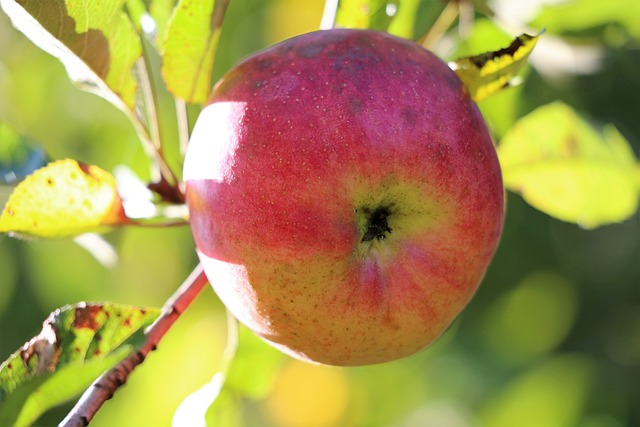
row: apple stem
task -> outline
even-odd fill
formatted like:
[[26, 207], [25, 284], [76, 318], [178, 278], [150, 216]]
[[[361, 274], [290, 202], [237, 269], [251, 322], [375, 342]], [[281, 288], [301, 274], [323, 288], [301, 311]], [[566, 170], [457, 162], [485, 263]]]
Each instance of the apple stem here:
[[73, 408], [58, 427], [74, 427], [87, 426], [106, 400], [110, 399], [119, 387], [123, 385], [133, 370], [142, 363], [150, 352], [155, 350], [159, 342], [189, 305], [194, 301], [207, 284], [208, 280], [200, 263], [178, 289], [166, 302], [159, 317], [145, 332], [146, 339], [144, 343], [116, 366], [103, 374], [87, 389]]

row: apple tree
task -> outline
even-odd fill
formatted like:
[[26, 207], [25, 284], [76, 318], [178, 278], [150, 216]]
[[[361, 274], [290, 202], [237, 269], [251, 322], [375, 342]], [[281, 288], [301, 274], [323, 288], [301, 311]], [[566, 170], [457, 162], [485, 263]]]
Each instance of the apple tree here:
[[[0, 425], [217, 425], [332, 426], [355, 425], [622, 426], [640, 424], [640, 397], [635, 379], [640, 375], [640, 222], [637, 215], [640, 187], [638, 97], [639, 80], [640, 10], [636, 0], [548, 2], [381, 0], [177, 0], [42, 1], [0, 0], [0, 185], [0, 360]], [[245, 57], [289, 38], [320, 29], [324, 35], [339, 28], [373, 30], [399, 37], [402, 54], [389, 61], [397, 64], [409, 55], [401, 46], [437, 56], [451, 78], [441, 80], [422, 105], [433, 103], [445, 85], [460, 87], [464, 98], [485, 117], [490, 154], [498, 159], [506, 198], [500, 245], [476, 295], [434, 345], [407, 358], [396, 338], [386, 342], [382, 325], [365, 322], [342, 342], [379, 342], [392, 357], [384, 359], [374, 344], [355, 363], [303, 356], [331, 364], [359, 365], [404, 357], [378, 365], [342, 368], [300, 362], [264, 343], [278, 339], [247, 324], [220, 291], [237, 273], [220, 275], [203, 254], [202, 217], [196, 206], [216, 191], [191, 184], [201, 171], [182, 166], [189, 147], [202, 146], [195, 122], [215, 105], [244, 95], [244, 86], [269, 84], [264, 70], [277, 72], [272, 62], [264, 62], [260, 81], [251, 81], [247, 73], [227, 74]], [[365, 208], [359, 242], [377, 244], [399, 232], [390, 207]], [[457, 269], [471, 275], [478, 249], [447, 227], [455, 216], [450, 211], [437, 226], [456, 236], [447, 248]], [[315, 333], [293, 317], [286, 333], [305, 333], [278, 347], [315, 346], [327, 336], [327, 323]], [[283, 106], [278, 117], [330, 118], [337, 130], [342, 97], [326, 101], [336, 110], [305, 117], [298, 111], [314, 105]], [[318, 239], [311, 237], [280, 258], [260, 252], [256, 258], [276, 271]], [[413, 80], [375, 81], [385, 109]], [[297, 297], [260, 309], [274, 323], [278, 313], [314, 299], [299, 291]], [[316, 306], [316, 311], [302, 311], [310, 319], [320, 311], [346, 328], [353, 326], [330, 304]], [[476, 176], [458, 190], [479, 200], [491, 198]], [[259, 120], [276, 111], [271, 96], [246, 125], [265, 128]], [[225, 163], [233, 178], [250, 178], [267, 160], [259, 158], [242, 172]], [[224, 226], [248, 225], [249, 214], [221, 211]], [[215, 117], [206, 133], [219, 142], [230, 119]], [[322, 182], [332, 182], [327, 175], [294, 198], [320, 199]], [[415, 250], [402, 255], [413, 275], [425, 276], [416, 264]], [[206, 162], [212, 146], [191, 154], [190, 164]], [[345, 162], [356, 154], [345, 150], [332, 165], [364, 166]], [[327, 84], [336, 84], [337, 61], [327, 71]], [[236, 228], [223, 239], [222, 246], [240, 236]], [[251, 192], [272, 177], [267, 175], [250, 185]], [[459, 211], [471, 217], [478, 213], [465, 204]], [[389, 275], [413, 277], [396, 266]], [[304, 55], [315, 56], [322, 50], [313, 44]], [[283, 202], [293, 182], [275, 196]], [[467, 116], [449, 123], [457, 132]], [[437, 202], [442, 212], [455, 195]], [[307, 259], [295, 272], [315, 268]], [[394, 311], [399, 312], [416, 301], [405, 300]], [[415, 332], [421, 324], [395, 325]], [[474, 230], [492, 219], [476, 218]], [[357, 81], [377, 75], [374, 67]], [[228, 309], [209, 288], [209, 279]], [[412, 211], [422, 212], [421, 198]], [[277, 139], [277, 129], [264, 138]], [[446, 179], [459, 178], [450, 169]]]

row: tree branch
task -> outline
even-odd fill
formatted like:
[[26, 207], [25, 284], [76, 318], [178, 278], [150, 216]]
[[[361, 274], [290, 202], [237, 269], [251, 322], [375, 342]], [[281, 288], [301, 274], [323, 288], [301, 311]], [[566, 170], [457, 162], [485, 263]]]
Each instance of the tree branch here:
[[110, 399], [120, 386], [124, 384], [133, 370], [144, 361], [147, 355], [156, 348], [158, 343], [179, 317], [194, 300], [204, 288], [208, 282], [201, 265], [198, 265], [180, 287], [167, 301], [164, 306], [161, 314], [151, 326], [145, 331], [146, 339], [145, 343], [116, 366], [99, 377], [85, 392], [74, 407], [65, 418], [57, 427], [78, 427], [87, 426], [106, 400]]

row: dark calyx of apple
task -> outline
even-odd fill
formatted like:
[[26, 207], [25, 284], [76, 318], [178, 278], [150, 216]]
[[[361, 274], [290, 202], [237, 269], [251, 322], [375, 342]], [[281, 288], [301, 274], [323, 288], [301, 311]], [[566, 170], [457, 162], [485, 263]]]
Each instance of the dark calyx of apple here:
[[374, 239], [380, 240], [384, 240], [387, 234], [391, 233], [392, 229], [388, 226], [388, 218], [391, 213], [389, 208], [381, 206], [372, 211], [367, 208], [361, 209], [362, 213], [367, 216], [367, 220], [366, 229], [360, 242], [363, 243], [371, 241]]

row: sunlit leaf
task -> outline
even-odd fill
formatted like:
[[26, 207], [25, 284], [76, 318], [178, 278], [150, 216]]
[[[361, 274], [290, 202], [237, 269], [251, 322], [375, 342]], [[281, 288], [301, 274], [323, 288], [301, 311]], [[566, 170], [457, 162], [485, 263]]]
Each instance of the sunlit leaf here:
[[266, 397], [272, 388], [280, 367], [286, 358], [282, 353], [267, 344], [246, 328], [241, 326], [240, 330], [239, 346], [230, 369], [226, 380], [225, 387], [238, 393], [242, 396], [254, 399], [261, 399]]
[[127, 11], [137, 31], [142, 34], [158, 48], [164, 39], [169, 20], [176, 4], [178, 0], [126, 0]]
[[342, 28], [352, 28], [369, 29], [386, 30], [391, 20], [390, 11], [393, 10], [393, 15], [397, 9], [399, 1], [373, 0], [338, 0], [338, 4], [335, 19], [335, 27]]
[[223, 372], [219, 372], [214, 375], [211, 381], [192, 393], [183, 400], [174, 414], [172, 424], [176, 426], [206, 426], [206, 422], [205, 418], [209, 408], [214, 404], [221, 395], [225, 380], [225, 376]]
[[508, 47], [496, 51], [468, 57], [461, 58], [449, 64], [463, 82], [476, 102], [480, 101], [511, 85], [514, 78], [522, 67], [526, 64], [526, 59], [532, 51], [540, 35], [532, 36], [524, 34], [515, 39]]
[[473, 25], [465, 35], [464, 39], [461, 39], [455, 46], [455, 50], [449, 58], [455, 58], [472, 57], [479, 52], [486, 52], [499, 49], [512, 43], [513, 39], [512, 35], [507, 32], [494, 21], [488, 18], [480, 17], [474, 20]]
[[[17, 131], [7, 124], [0, 121], [0, 185], [5, 184], [10, 184], [23, 179], [28, 175], [45, 164], [46, 160], [46, 156], [43, 150], [21, 135]], [[4, 203], [1, 198], [0, 203]]]
[[242, 397], [235, 392], [225, 388], [223, 388], [213, 404], [209, 408], [206, 414], [206, 426], [227, 427], [242, 427], [248, 425], [243, 420], [243, 409], [242, 405], [243, 401]]
[[0, 217], [0, 233], [9, 233], [19, 236], [44, 237], [48, 238], [73, 236], [87, 232], [102, 231], [111, 226], [127, 223], [121, 200], [116, 190], [116, 184], [112, 175], [96, 166], [83, 164], [69, 159], [54, 162], [30, 175], [15, 188]]
[[335, 6], [335, 11], [331, 9], [331, 13], [325, 9], [322, 25], [325, 29], [330, 27], [343, 28], [376, 29], [374, 30], [385, 31], [397, 36], [409, 39], [413, 38], [416, 21], [419, 17], [420, 0], [336, 0], [325, 2], [329, 6]]
[[234, 426], [242, 425], [239, 407], [244, 399], [261, 400], [267, 397], [272, 390], [281, 366], [286, 359], [283, 353], [268, 345], [245, 327], [239, 326], [239, 336], [238, 347], [233, 354], [233, 358], [226, 373], [222, 372], [216, 373], [211, 381], [187, 397], [180, 405], [173, 418], [173, 425], [178, 426], [186, 425], [203, 426], [206, 418], [207, 425]]
[[559, 101], [539, 108], [517, 122], [504, 137], [498, 147], [498, 153], [503, 171], [505, 185], [508, 189], [520, 193], [527, 202], [538, 209], [561, 220], [577, 223], [587, 228], [625, 220], [637, 210], [639, 194], [637, 178], [637, 162], [629, 145], [621, 134], [612, 126], [606, 126], [602, 135], [581, 118], [568, 106]]
[[543, 6], [540, 13], [533, 22], [534, 25], [544, 25], [553, 30], [556, 34], [562, 32], [574, 32], [585, 31], [592, 34], [593, 28], [604, 27], [610, 24], [618, 24], [624, 27], [634, 37], [640, 37], [640, 3], [636, 0], [618, 0], [612, 1], [590, 0], [574, 0], [558, 4], [548, 3]]
[[383, 2], [374, 0], [338, 0], [337, 3], [338, 4], [335, 18], [335, 27], [342, 28], [358, 28], [365, 29], [370, 27], [371, 7], [380, 7]]
[[143, 342], [143, 330], [153, 322], [159, 313], [159, 309], [148, 309], [112, 304], [91, 304], [82, 303], [57, 310], [46, 319], [41, 332], [8, 358], [0, 367], [0, 426], [29, 426], [45, 411], [78, 395], [99, 375], [116, 364], [130, 353], [135, 346]]
[[[489, 125], [493, 135], [497, 138], [501, 138], [504, 134], [519, 117], [519, 104], [522, 100], [522, 85], [515, 85], [511, 89], [500, 91], [482, 101], [479, 105], [483, 116]], [[479, 18], [474, 20], [471, 30], [456, 47], [456, 51], [448, 58], [456, 58], [470, 56], [476, 53], [500, 48], [510, 44], [513, 38], [493, 20], [486, 18]], [[522, 70], [522, 77], [526, 78], [529, 71], [526, 67]]]
[[141, 47], [139, 38], [132, 24], [122, 9], [123, 0], [86, 1], [60, 0], [36, 1], [18, 0], [0, 0], [0, 4], [11, 20], [14, 26], [23, 33], [40, 48], [57, 58], [64, 64], [71, 79], [83, 89], [100, 95], [121, 109], [134, 110], [137, 84], [133, 71], [135, 63], [141, 56]]
[[420, 6], [420, 0], [399, 0], [396, 2], [388, 2], [385, 11], [386, 14], [392, 18], [387, 28], [387, 31], [392, 34], [397, 36], [409, 39], [413, 38], [416, 21], [418, 17], [418, 10]]
[[217, 0], [213, 1], [197, 0], [180, 0], [169, 23], [163, 47], [163, 56], [162, 73], [167, 86], [172, 94], [190, 103], [204, 103], [207, 99], [211, 90], [212, 80], [213, 62], [219, 39], [223, 19], [229, 0]]

